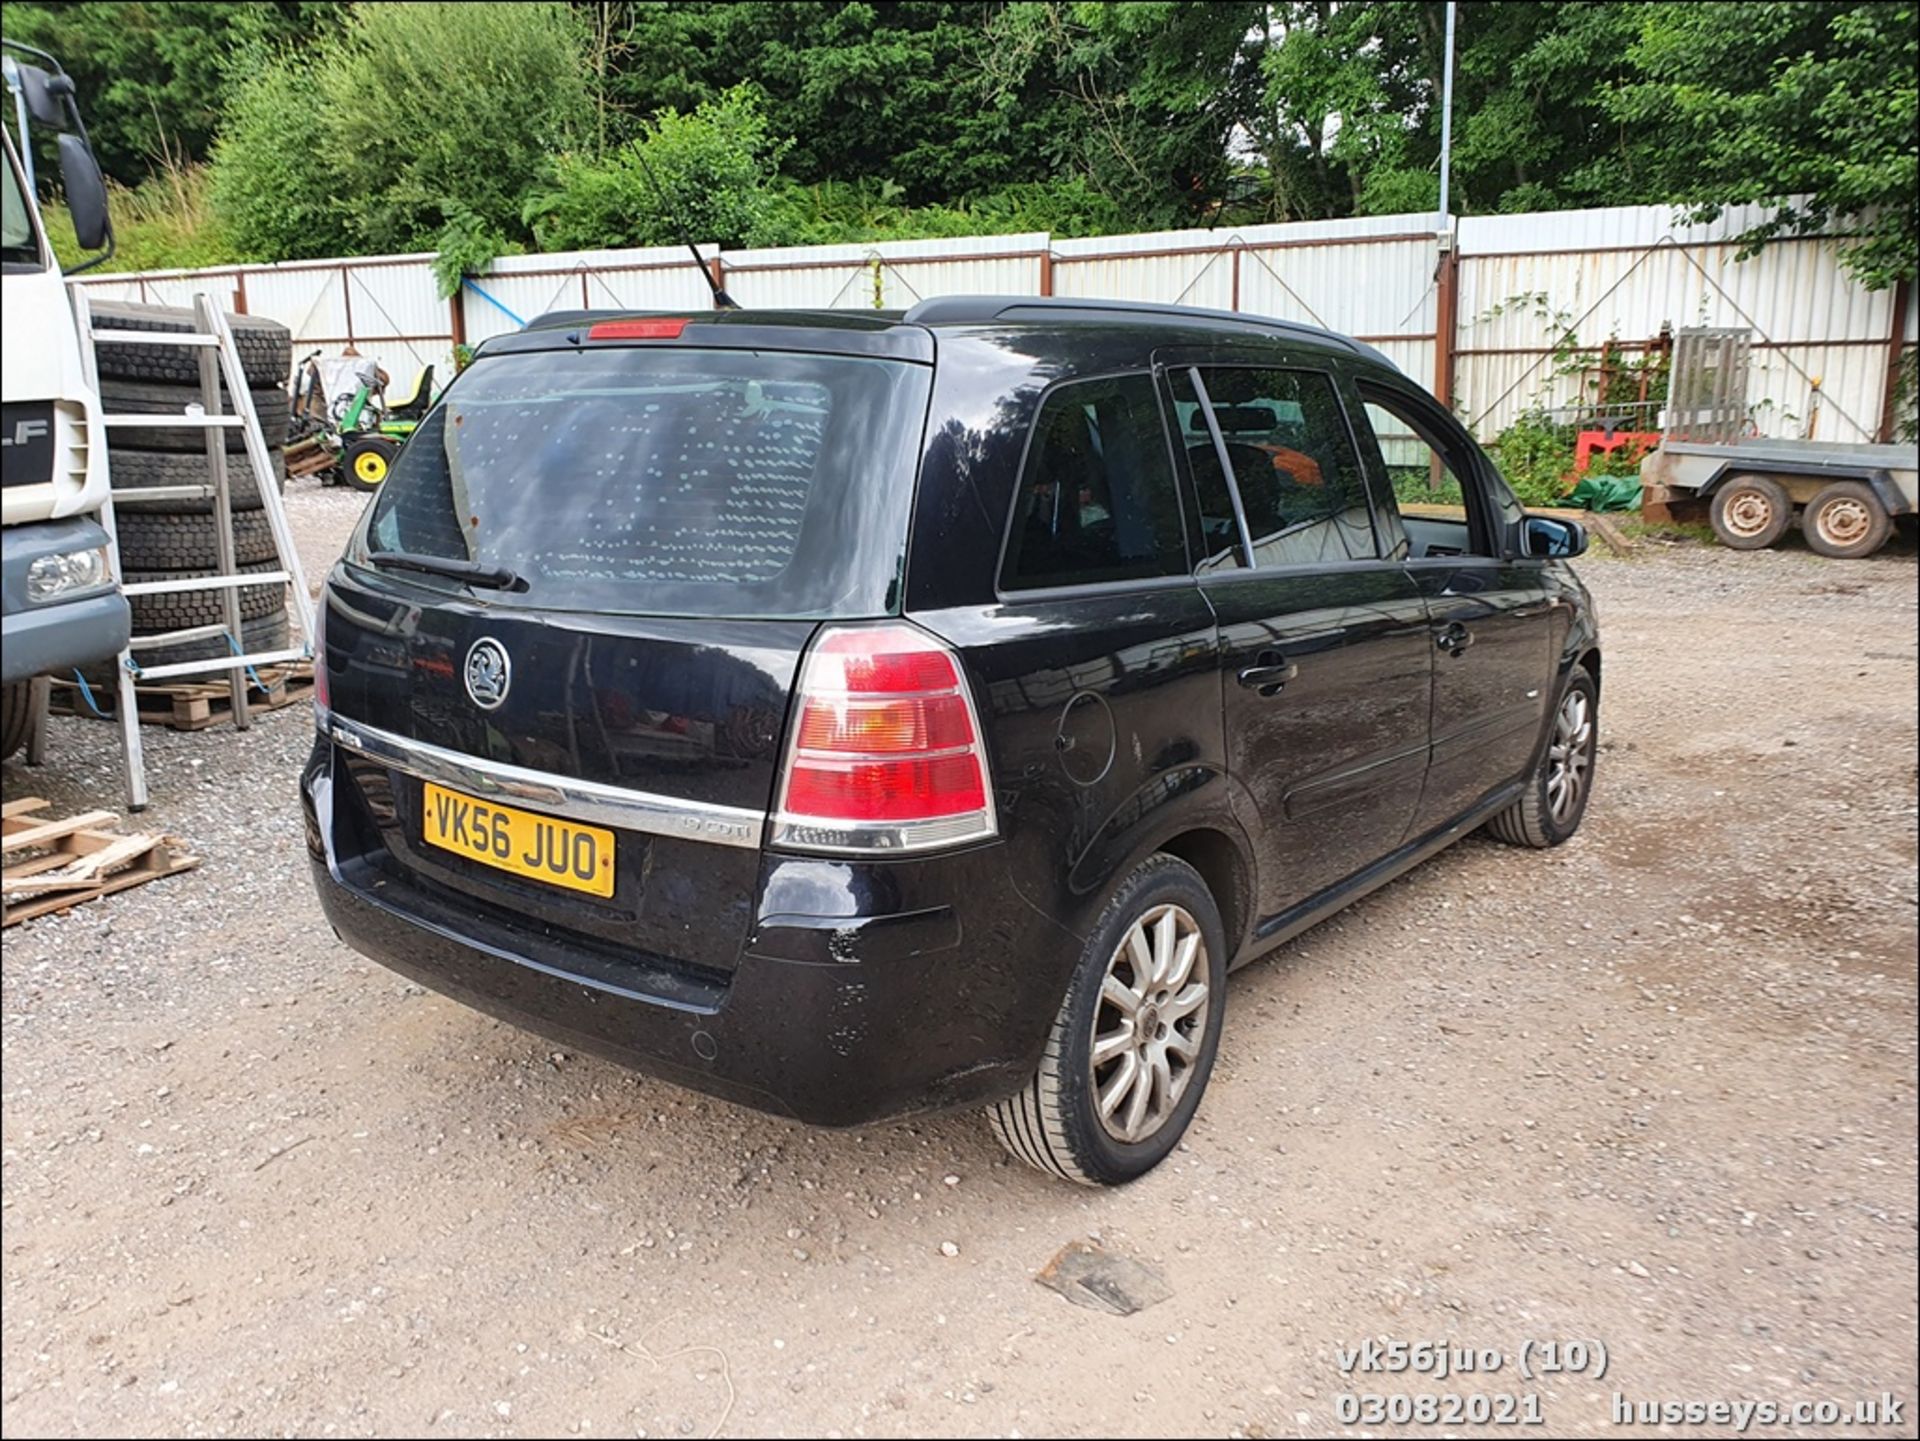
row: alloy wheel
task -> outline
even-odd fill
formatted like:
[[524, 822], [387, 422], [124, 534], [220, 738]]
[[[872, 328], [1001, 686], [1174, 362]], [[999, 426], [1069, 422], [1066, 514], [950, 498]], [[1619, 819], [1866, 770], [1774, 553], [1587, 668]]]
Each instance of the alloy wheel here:
[[1577, 813], [1590, 780], [1594, 745], [1593, 713], [1590, 698], [1584, 690], [1570, 689], [1556, 714], [1553, 736], [1549, 747], [1546, 786], [1549, 813], [1556, 824], [1564, 825]]
[[1109, 960], [1094, 1016], [1090, 1074], [1100, 1124], [1113, 1139], [1132, 1145], [1152, 1137], [1173, 1116], [1192, 1080], [1205, 1036], [1211, 1003], [1204, 937], [1195, 918], [1181, 906], [1169, 904], [1151, 908], [1129, 928]]

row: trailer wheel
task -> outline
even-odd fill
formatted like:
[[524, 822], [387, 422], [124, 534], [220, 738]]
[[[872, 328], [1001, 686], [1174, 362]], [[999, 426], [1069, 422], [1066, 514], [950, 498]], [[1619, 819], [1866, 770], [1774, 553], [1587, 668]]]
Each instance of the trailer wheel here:
[[1770, 547], [1786, 532], [1792, 520], [1793, 505], [1785, 490], [1770, 478], [1756, 475], [1742, 475], [1730, 479], [1713, 494], [1710, 516], [1713, 529], [1723, 543], [1734, 549], [1755, 550]]
[[1880, 550], [1891, 534], [1893, 522], [1870, 487], [1858, 481], [1838, 481], [1821, 490], [1803, 512], [1802, 528], [1809, 546], [1821, 555], [1836, 558], [1863, 558]]

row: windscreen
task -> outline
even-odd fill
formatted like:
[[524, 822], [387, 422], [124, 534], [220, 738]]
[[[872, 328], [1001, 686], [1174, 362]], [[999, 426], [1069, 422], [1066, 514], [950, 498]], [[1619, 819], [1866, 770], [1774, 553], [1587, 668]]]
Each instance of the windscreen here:
[[[720, 349], [590, 348], [486, 356], [465, 372], [400, 451], [368, 517], [360, 563], [389, 551], [476, 563], [513, 572], [523, 588], [475, 592], [490, 605], [638, 614], [760, 618], [850, 618], [894, 614], [929, 386], [926, 366], [864, 357]], [[405, 571], [407, 581], [460, 590], [462, 580]]]
[[0, 255], [7, 265], [41, 267], [41, 257], [23, 187], [16, 167], [9, 136], [4, 162], [0, 164]]

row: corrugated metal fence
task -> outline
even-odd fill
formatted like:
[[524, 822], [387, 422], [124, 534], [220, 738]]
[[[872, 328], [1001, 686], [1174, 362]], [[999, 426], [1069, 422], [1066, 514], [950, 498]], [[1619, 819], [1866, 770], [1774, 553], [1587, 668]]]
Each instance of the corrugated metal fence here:
[[[984, 293], [1126, 298], [1207, 306], [1318, 324], [1367, 340], [1453, 405], [1479, 435], [1492, 436], [1530, 408], [1570, 407], [1591, 399], [1601, 365], [1628, 368], [1679, 326], [1748, 326], [1755, 337], [1748, 400], [1762, 434], [1872, 440], [1895, 424], [1893, 378], [1902, 349], [1915, 343], [1916, 305], [1908, 287], [1868, 293], [1841, 270], [1834, 238], [1787, 238], [1742, 261], [1732, 238], [1762, 214], [1736, 207], [1708, 226], [1681, 226], [1664, 206], [1457, 219], [1449, 236], [1431, 214], [1067, 240], [1046, 233], [751, 251], [701, 247], [703, 263], [744, 306], [896, 309], [939, 294]], [[450, 301], [437, 297], [428, 254], [88, 277], [93, 296], [182, 305], [204, 288], [236, 310], [275, 317], [294, 329], [297, 353], [355, 348], [401, 376], [555, 308], [686, 309], [705, 306], [709, 292], [685, 249], [669, 248], [503, 257]]]

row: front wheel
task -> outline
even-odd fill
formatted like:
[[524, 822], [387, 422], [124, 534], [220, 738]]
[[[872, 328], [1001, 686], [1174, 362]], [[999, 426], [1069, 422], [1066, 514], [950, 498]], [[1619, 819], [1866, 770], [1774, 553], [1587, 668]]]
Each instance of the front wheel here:
[[350, 485], [362, 491], [376, 491], [387, 477], [397, 446], [391, 441], [376, 435], [355, 440], [347, 448], [341, 462], [341, 473]]
[[1750, 550], [1764, 549], [1776, 543], [1790, 526], [1794, 514], [1791, 499], [1778, 483], [1765, 476], [1743, 475], [1732, 478], [1713, 494], [1710, 509], [1710, 520], [1715, 533], [1724, 544], [1735, 549]]
[[1214, 1062], [1224, 1015], [1227, 946], [1218, 909], [1204, 882], [1190, 866], [1171, 856], [1156, 854], [1124, 880], [1088, 939], [1034, 1076], [1019, 1093], [991, 1109], [993, 1131], [1012, 1155], [1049, 1174], [1090, 1185], [1118, 1185], [1147, 1173], [1174, 1148], [1197, 1110]]
[[1491, 834], [1506, 843], [1533, 848], [1548, 848], [1562, 844], [1578, 830], [1591, 794], [1597, 745], [1598, 692], [1592, 676], [1585, 668], [1575, 666], [1555, 712], [1547, 746], [1520, 799], [1486, 824]]

